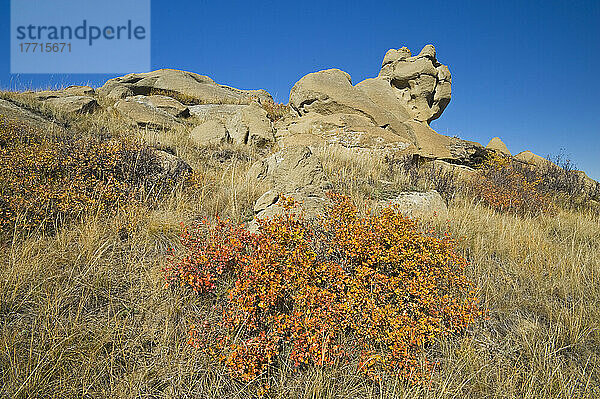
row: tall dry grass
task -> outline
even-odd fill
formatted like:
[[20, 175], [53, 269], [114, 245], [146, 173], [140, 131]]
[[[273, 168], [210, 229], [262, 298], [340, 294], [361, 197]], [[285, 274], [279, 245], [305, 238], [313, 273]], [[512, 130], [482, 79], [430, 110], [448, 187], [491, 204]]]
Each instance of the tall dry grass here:
[[[210, 305], [185, 290], [165, 288], [162, 273], [169, 247], [177, 248], [180, 224], [219, 214], [239, 222], [250, 219], [253, 201], [265, 190], [248, 181], [244, 173], [261, 154], [231, 146], [196, 149], [187, 142], [185, 131], [167, 133], [160, 139], [177, 150], [197, 171], [194, 185], [171, 194], [158, 208], [122, 207], [111, 219], [93, 212], [52, 236], [34, 235], [27, 237], [16, 235], [0, 248], [0, 396], [10, 398], [114, 398], [254, 397], [255, 385], [232, 380], [218, 363], [204, 357], [186, 344], [190, 317]], [[448, 228], [459, 241], [461, 251], [471, 261], [466, 273], [475, 283], [489, 317], [465, 335], [444, 340], [427, 349], [429, 359], [439, 362], [428, 386], [417, 388], [389, 378], [377, 386], [362, 379], [351, 365], [307, 369], [297, 374], [283, 359], [276, 374], [269, 376], [272, 389], [269, 396], [283, 398], [600, 398], [600, 219], [591, 211], [561, 210], [554, 216], [522, 216], [499, 213], [461, 195], [449, 197], [449, 220], [433, 219], [422, 221], [428, 226], [442, 231]], [[370, 154], [354, 158], [338, 150], [324, 149], [317, 152], [337, 190], [344, 191], [367, 208], [371, 200], [386, 198], [413, 185], [410, 177]], [[431, 183], [419, 180], [417, 188], [426, 189]]]

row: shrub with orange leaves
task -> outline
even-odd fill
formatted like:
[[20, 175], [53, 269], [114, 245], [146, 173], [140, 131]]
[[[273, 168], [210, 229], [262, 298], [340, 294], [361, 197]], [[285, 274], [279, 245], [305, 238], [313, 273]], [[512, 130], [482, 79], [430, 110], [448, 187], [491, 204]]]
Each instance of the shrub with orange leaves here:
[[453, 241], [448, 236], [442, 239], [422, 232], [416, 222], [403, 216], [392, 207], [377, 214], [362, 215], [347, 197], [331, 194], [332, 205], [319, 220], [308, 220], [294, 210], [294, 200], [285, 198], [284, 214], [260, 221], [259, 233], [252, 234], [228, 221], [218, 220], [188, 229], [182, 241], [187, 253], [182, 257], [172, 257], [164, 271], [169, 284], [186, 286], [215, 302], [218, 309], [219, 326], [202, 324], [190, 330], [190, 343], [226, 364], [235, 376], [244, 380], [251, 380], [267, 370], [285, 356], [297, 367], [326, 365], [357, 360], [359, 370], [376, 381], [381, 373], [394, 374], [415, 382], [423, 381], [428, 377], [423, 368], [422, 349], [440, 337], [461, 332], [481, 314], [472, 284], [463, 273], [467, 261], [456, 253]]
[[[146, 179], [155, 172], [158, 164], [153, 152], [147, 147], [129, 141], [104, 141], [80, 137], [73, 135], [58, 137], [44, 137], [42, 133], [26, 125], [0, 118], [0, 233], [10, 233], [18, 223], [25, 231], [40, 228], [45, 231], [53, 231], [60, 223], [78, 216], [89, 210], [112, 210], [119, 205], [142, 199], [142, 193], [157, 188]], [[173, 182], [159, 182], [168, 185]]]
[[549, 213], [553, 212], [554, 208], [550, 194], [539, 189], [540, 184], [545, 179], [541, 174], [528, 173], [515, 165], [509, 158], [495, 154], [488, 156], [481, 167], [482, 175], [473, 184], [475, 195], [493, 209], [521, 214], [530, 214]]

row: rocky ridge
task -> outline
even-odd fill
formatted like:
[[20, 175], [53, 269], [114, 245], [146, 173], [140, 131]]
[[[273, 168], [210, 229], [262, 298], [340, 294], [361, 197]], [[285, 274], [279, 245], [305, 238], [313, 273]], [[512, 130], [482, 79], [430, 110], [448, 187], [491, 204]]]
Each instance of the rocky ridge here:
[[[275, 118], [268, 110], [274, 103], [270, 94], [264, 90], [242, 90], [219, 84], [209, 77], [186, 71], [163, 69], [147, 73], [134, 73], [108, 80], [102, 87], [95, 89], [88, 86], [71, 86], [60, 89], [26, 93], [36, 100], [67, 114], [93, 113], [104, 107], [135, 126], [150, 130], [187, 132], [190, 141], [197, 147], [225, 143], [277, 150], [250, 168], [250, 177], [258, 182], [267, 182], [271, 189], [258, 199], [253, 209], [257, 217], [272, 216], [281, 210], [277, 203], [282, 196], [292, 196], [301, 202], [309, 215], [319, 214], [327, 200], [325, 194], [330, 185], [317, 158], [313, 153], [315, 149], [325, 146], [337, 146], [376, 157], [392, 154], [396, 156], [410, 155], [466, 179], [473, 178], [478, 172], [471, 167], [480, 163], [489, 152], [512, 156], [500, 138], [495, 137], [485, 147], [478, 143], [438, 134], [429, 126], [430, 122], [442, 116], [451, 99], [452, 76], [449, 68], [438, 61], [435, 46], [427, 45], [414, 57], [408, 48], [390, 49], [384, 56], [377, 76], [354, 84], [349, 74], [337, 68], [309, 73], [291, 87], [287, 112]], [[55, 125], [50, 121], [7, 100], [0, 100], [0, 113], [5, 116], [25, 120], [39, 127]], [[421, 209], [414, 202], [436, 204], [424, 206], [443, 210], [436, 196], [415, 194], [396, 202], [411, 209]], [[161, 152], [166, 174], [180, 175], [188, 166], [173, 155]], [[547, 165], [549, 161], [525, 150], [512, 159], [537, 168]]]

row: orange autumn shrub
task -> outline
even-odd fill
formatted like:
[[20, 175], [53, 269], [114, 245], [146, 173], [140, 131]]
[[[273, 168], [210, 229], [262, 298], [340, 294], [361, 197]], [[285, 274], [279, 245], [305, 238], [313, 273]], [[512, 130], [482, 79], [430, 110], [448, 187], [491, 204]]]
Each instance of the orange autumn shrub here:
[[169, 284], [189, 287], [216, 305], [206, 314], [195, 315], [205, 320], [217, 310], [218, 323], [201, 323], [190, 331], [190, 343], [228, 366], [233, 375], [244, 380], [250, 380], [267, 371], [284, 357], [300, 368], [309, 365], [321, 366], [356, 360], [360, 371], [374, 380], [382, 373], [397, 375], [415, 382], [428, 378], [423, 364], [422, 349], [441, 337], [461, 332], [480, 315], [472, 284], [463, 274], [467, 261], [456, 253], [453, 241], [447, 237], [440, 239], [421, 232], [414, 221], [403, 216], [392, 207], [377, 214], [361, 215], [347, 196], [331, 195], [332, 205], [320, 220], [310, 221], [295, 212], [293, 199], [284, 199], [284, 214], [260, 222], [259, 233], [253, 234], [227, 221], [206, 222], [187, 231], [181, 240], [187, 252], [181, 257], [173, 257], [164, 271]]
[[542, 175], [527, 173], [512, 162], [509, 158], [497, 155], [491, 155], [484, 162], [481, 168], [482, 173], [472, 185], [476, 196], [493, 209], [521, 214], [534, 214], [552, 212], [554, 208], [551, 196], [539, 188], [544, 179]]
[[26, 125], [0, 118], [0, 233], [11, 233], [17, 224], [26, 231], [38, 229], [51, 232], [63, 222], [75, 218], [89, 210], [111, 210], [130, 201], [140, 200], [143, 190], [151, 188], [147, 177], [156, 172], [157, 163], [153, 154], [148, 148], [135, 143], [124, 141], [86, 139], [72, 135], [59, 137], [45, 136], [40, 132]]

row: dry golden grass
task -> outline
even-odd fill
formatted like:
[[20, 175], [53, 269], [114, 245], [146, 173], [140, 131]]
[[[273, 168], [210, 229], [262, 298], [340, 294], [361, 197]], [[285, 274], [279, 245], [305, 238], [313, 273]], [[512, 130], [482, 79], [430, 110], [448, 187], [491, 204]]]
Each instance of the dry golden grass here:
[[[196, 184], [167, 198], [157, 209], [150, 210], [142, 206], [119, 209], [113, 219], [94, 213], [50, 236], [17, 237], [0, 247], [0, 396], [10, 398], [51, 397], [62, 398], [135, 397], [182, 398], [253, 397], [256, 385], [231, 380], [222, 366], [204, 357], [186, 344], [190, 316], [209, 306], [189, 291], [165, 288], [162, 272], [169, 246], [177, 247], [180, 224], [218, 214], [241, 222], [249, 219], [253, 202], [264, 190], [246, 179], [245, 172], [261, 154], [235, 147], [193, 148], [184, 131], [164, 134], [163, 142], [172, 147], [197, 170]], [[294, 374], [292, 365], [282, 362], [277, 373], [269, 376], [272, 398], [591, 398], [600, 396], [600, 219], [593, 212], [560, 210], [556, 216], [526, 217], [499, 213], [459, 195], [450, 202], [449, 221], [435, 219], [423, 221], [434, 228], [450, 230], [460, 241], [461, 252], [471, 260], [466, 272], [475, 283], [489, 318], [472, 329], [467, 335], [444, 340], [427, 349], [429, 359], [440, 362], [428, 387], [415, 388], [393, 379], [384, 379], [379, 387], [368, 382], [355, 372], [354, 365], [313, 368]], [[349, 157], [331, 149], [318, 152], [336, 188], [368, 206], [369, 199], [386, 197], [409, 186], [408, 179], [374, 156]], [[108, 115], [104, 123], [99, 116], [98, 129], [110, 129], [114, 122]]]

